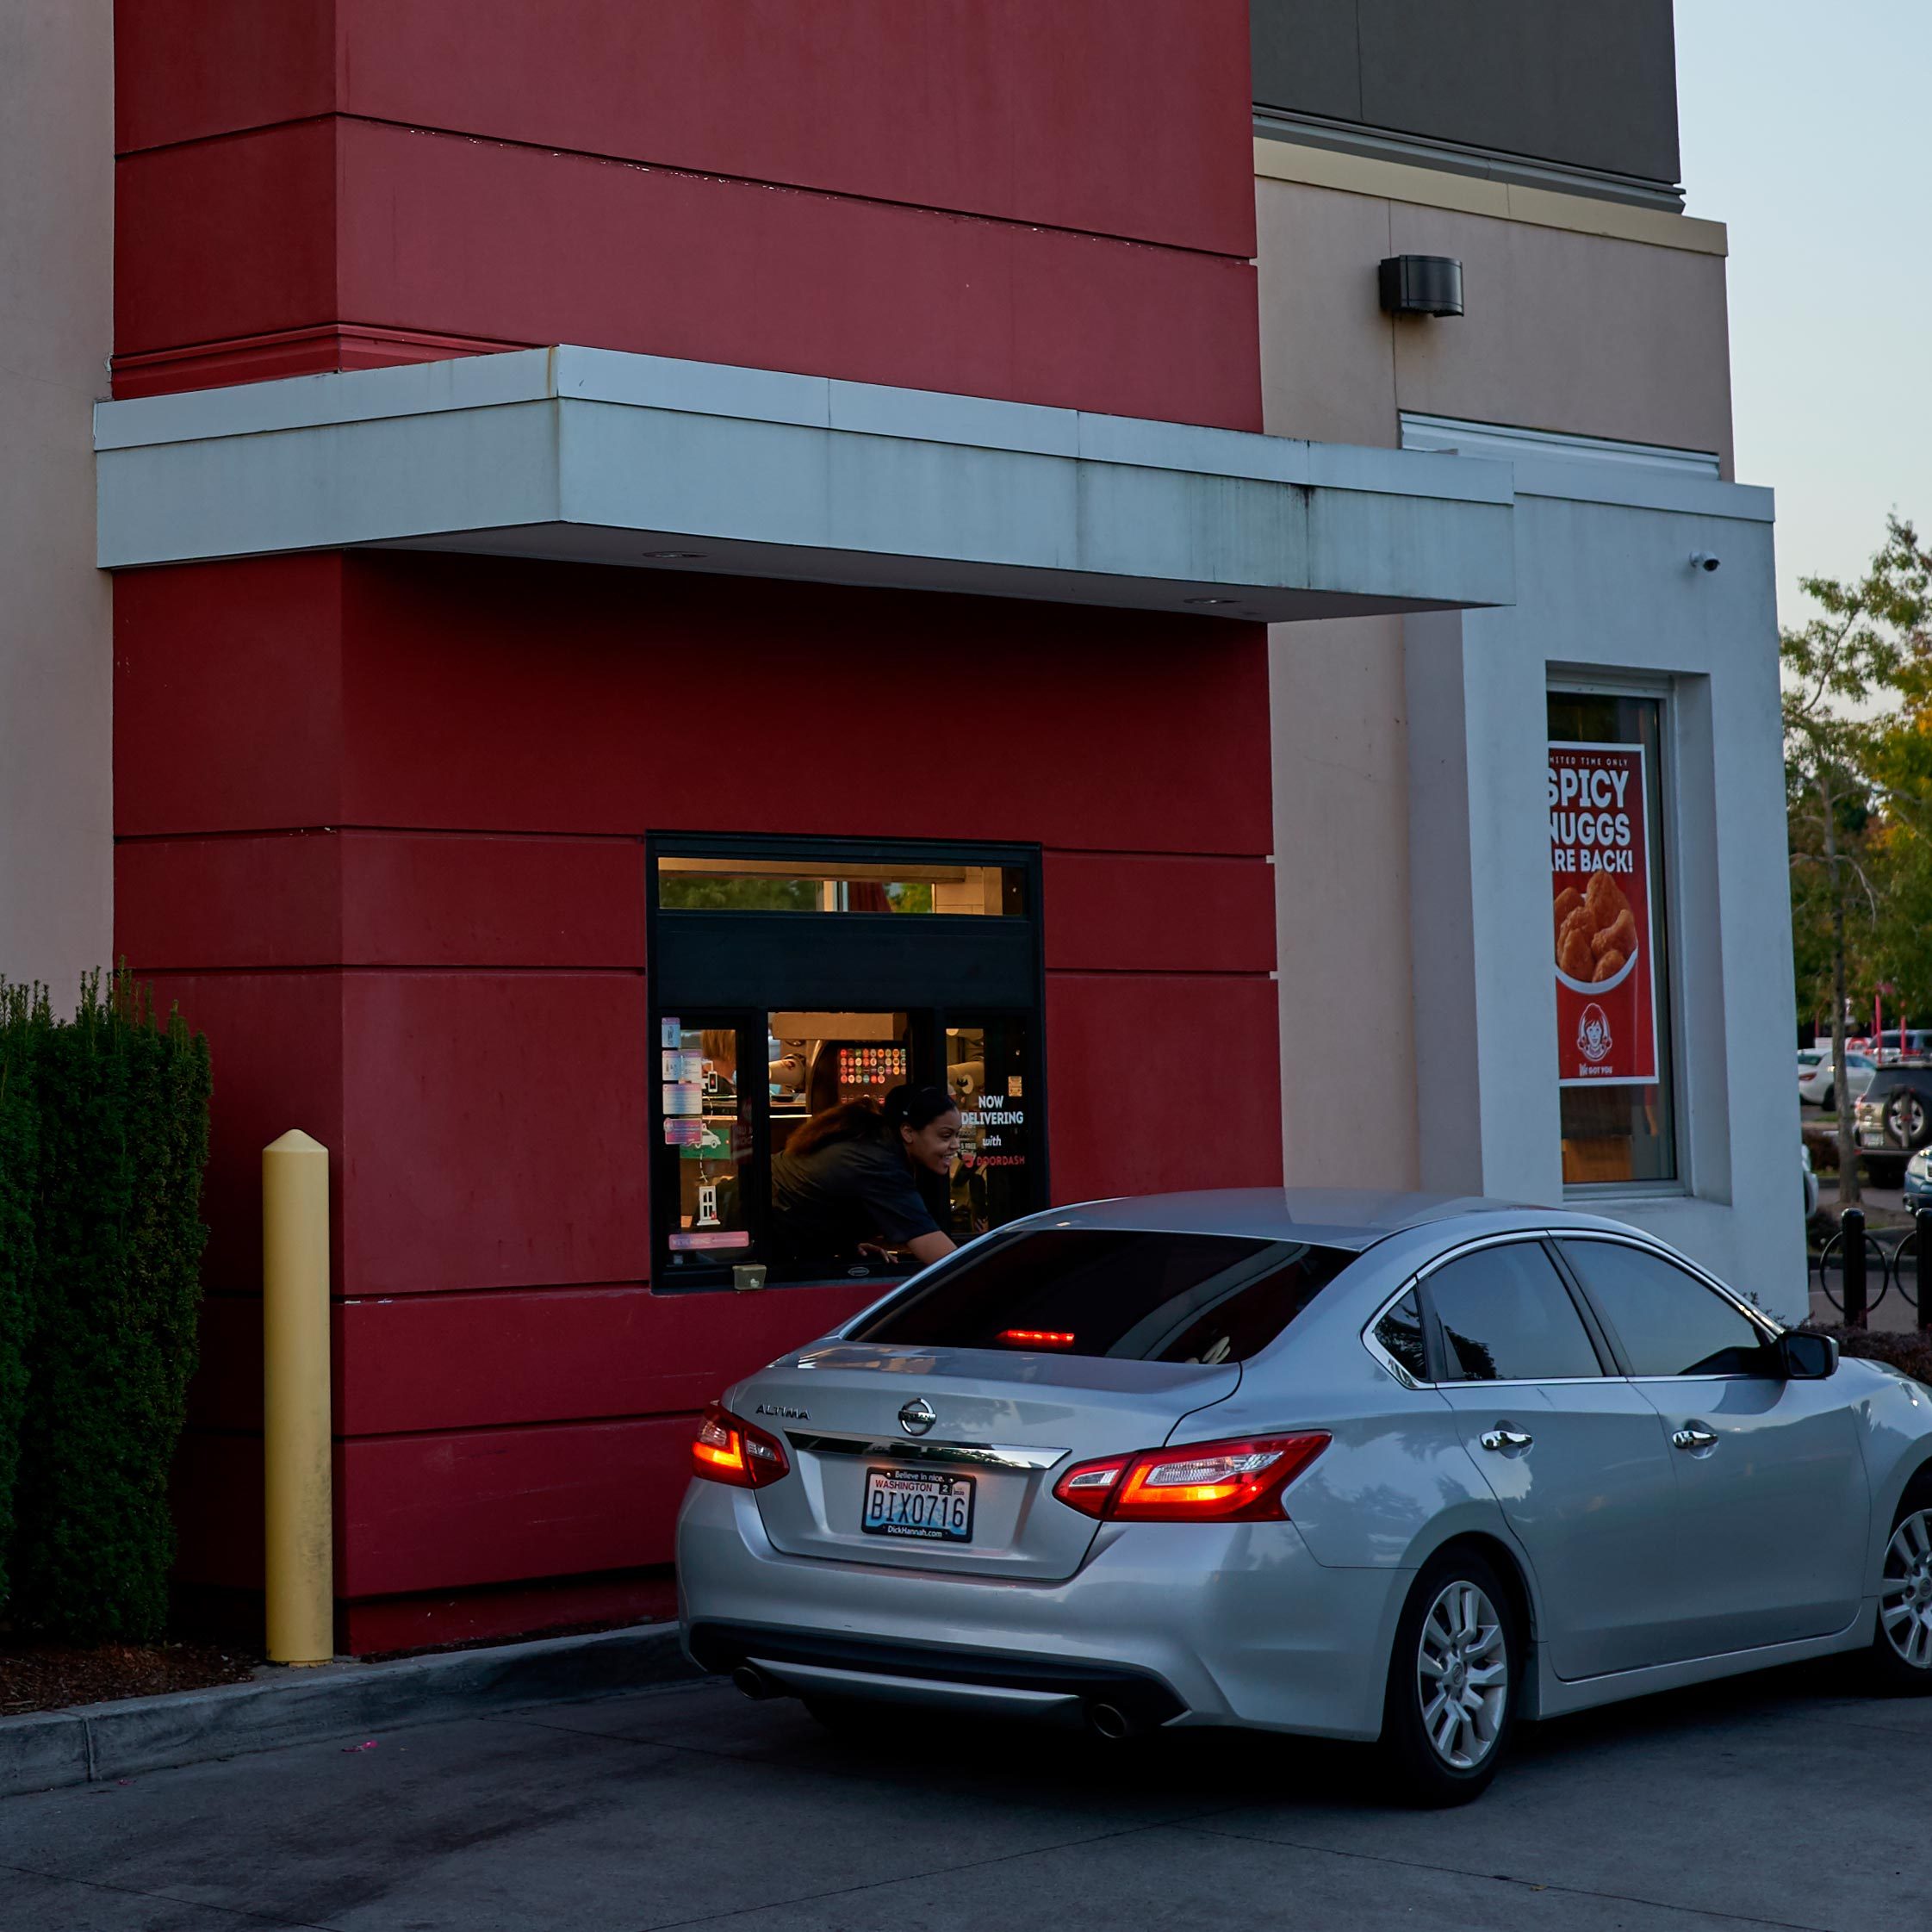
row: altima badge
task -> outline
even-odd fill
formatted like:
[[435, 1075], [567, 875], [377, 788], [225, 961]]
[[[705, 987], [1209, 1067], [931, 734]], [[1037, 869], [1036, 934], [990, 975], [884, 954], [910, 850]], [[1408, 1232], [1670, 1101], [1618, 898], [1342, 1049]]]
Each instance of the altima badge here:
[[936, 1420], [936, 1413], [923, 1399], [916, 1399], [903, 1407], [898, 1413], [898, 1420], [902, 1428], [910, 1435], [923, 1435], [930, 1430]]

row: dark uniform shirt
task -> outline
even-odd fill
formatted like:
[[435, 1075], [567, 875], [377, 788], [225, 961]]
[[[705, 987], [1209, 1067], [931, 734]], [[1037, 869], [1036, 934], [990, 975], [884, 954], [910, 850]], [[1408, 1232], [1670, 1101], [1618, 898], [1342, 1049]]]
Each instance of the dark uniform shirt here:
[[854, 1255], [863, 1240], [898, 1247], [922, 1235], [939, 1231], [904, 1159], [890, 1146], [870, 1140], [850, 1140], [830, 1142], [799, 1157], [782, 1152], [773, 1162], [772, 1199], [779, 1243], [792, 1259], [842, 1258]]

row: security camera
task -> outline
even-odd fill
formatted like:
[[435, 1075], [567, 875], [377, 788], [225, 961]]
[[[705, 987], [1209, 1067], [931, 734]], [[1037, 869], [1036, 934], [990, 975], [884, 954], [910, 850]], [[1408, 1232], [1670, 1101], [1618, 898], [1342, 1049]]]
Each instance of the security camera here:
[[1700, 551], [1691, 554], [1689, 560], [1691, 567], [1706, 573], [1714, 573], [1719, 568], [1721, 559], [1712, 553]]

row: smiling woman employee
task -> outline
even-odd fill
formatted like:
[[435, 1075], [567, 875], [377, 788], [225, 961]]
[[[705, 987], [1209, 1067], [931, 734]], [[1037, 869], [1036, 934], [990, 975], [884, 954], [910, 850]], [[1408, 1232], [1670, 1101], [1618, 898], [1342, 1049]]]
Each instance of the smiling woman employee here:
[[835, 1106], [802, 1123], [773, 1165], [772, 1207], [780, 1249], [791, 1264], [850, 1261], [867, 1243], [905, 1250], [923, 1266], [953, 1251], [956, 1244], [940, 1227], [921, 1196], [915, 1177], [922, 1171], [946, 1177], [957, 1153], [961, 1119], [953, 1096], [944, 1088], [899, 1086], [888, 1094], [882, 1113], [861, 1100]]

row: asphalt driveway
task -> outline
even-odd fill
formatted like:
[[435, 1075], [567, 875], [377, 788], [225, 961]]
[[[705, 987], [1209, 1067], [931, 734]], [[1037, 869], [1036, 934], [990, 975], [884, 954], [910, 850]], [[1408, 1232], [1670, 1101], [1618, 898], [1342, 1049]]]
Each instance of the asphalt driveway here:
[[221, 1928], [315, 1927], [350, 1932], [488, 1932], [729, 1926], [736, 1932], [948, 1932], [956, 1927], [1071, 1932], [1232, 1925], [1687, 1932], [1766, 1926], [1921, 1932], [1932, 1920], [1932, 1703], [1865, 1702], [1834, 1666], [1717, 1687], [1543, 1727], [1482, 1802], [1462, 1811], [1416, 1815], [1384, 1805], [1363, 1753], [1276, 1740], [1177, 1736], [1119, 1750], [1038, 1732], [980, 1733], [916, 1718], [883, 1750], [832, 1740], [793, 1703], [753, 1705], [713, 1682], [466, 1721], [233, 1759], [113, 1785], [0, 1801], [0, 1927], [16, 1932], [209, 1932]]

